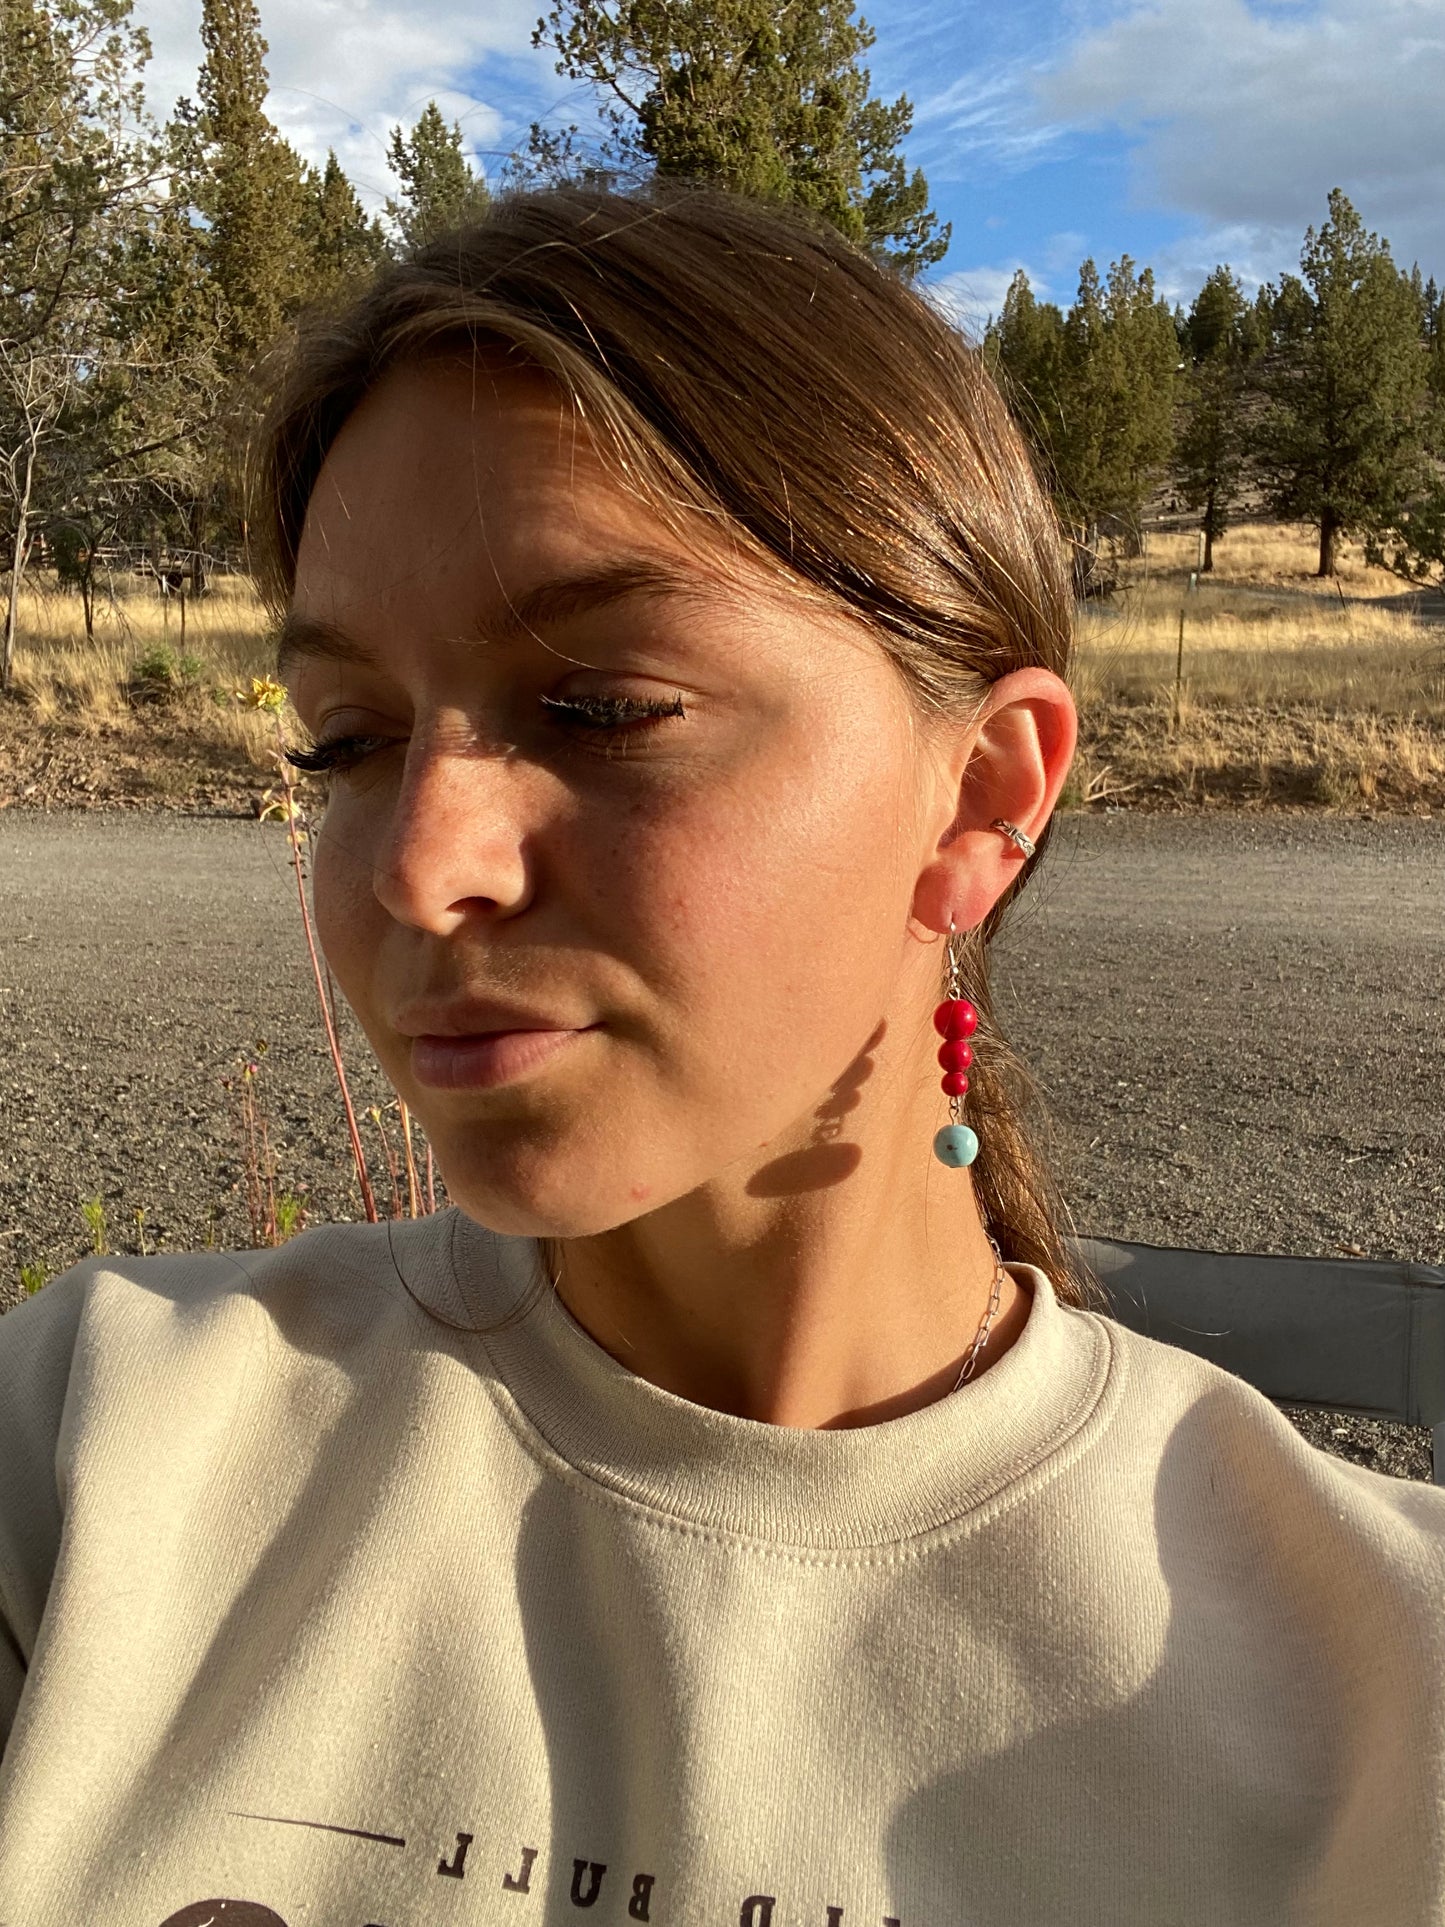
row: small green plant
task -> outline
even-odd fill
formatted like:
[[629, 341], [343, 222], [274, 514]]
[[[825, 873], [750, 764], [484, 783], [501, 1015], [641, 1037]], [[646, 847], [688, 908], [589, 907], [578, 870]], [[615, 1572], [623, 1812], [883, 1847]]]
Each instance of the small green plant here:
[[97, 1196], [81, 1203], [80, 1209], [91, 1238], [93, 1252], [97, 1255], [105, 1255], [108, 1251], [106, 1212], [102, 1199]]
[[21, 1264], [19, 1275], [21, 1286], [27, 1296], [34, 1296], [45, 1284], [51, 1275], [43, 1265], [38, 1263]]
[[127, 691], [132, 702], [165, 702], [198, 683], [206, 668], [201, 658], [189, 653], [175, 654], [166, 642], [153, 642], [135, 658]]
[[282, 1193], [275, 1200], [275, 1240], [277, 1244], [287, 1241], [304, 1227], [305, 1205], [303, 1200], [294, 1194]]

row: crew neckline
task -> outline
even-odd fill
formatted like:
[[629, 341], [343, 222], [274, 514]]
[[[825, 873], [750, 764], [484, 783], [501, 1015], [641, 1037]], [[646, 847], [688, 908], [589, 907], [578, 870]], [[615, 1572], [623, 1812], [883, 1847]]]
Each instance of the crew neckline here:
[[914, 1412], [864, 1426], [835, 1430], [796, 1429], [719, 1412], [666, 1391], [622, 1366], [573, 1318], [547, 1282], [536, 1240], [492, 1233], [452, 1206], [437, 1276], [457, 1325], [485, 1328], [461, 1334], [463, 1344], [484, 1356], [506, 1401], [547, 1454], [620, 1499], [695, 1528], [774, 1545], [842, 1549], [892, 1544], [944, 1529], [998, 1497], [1073, 1439], [1097, 1409], [1108, 1382], [1113, 1349], [1103, 1320], [1059, 1304], [1045, 1272], [1024, 1264], [1007, 1267], [1032, 1292], [1029, 1317], [1010, 1350], [975, 1381]]

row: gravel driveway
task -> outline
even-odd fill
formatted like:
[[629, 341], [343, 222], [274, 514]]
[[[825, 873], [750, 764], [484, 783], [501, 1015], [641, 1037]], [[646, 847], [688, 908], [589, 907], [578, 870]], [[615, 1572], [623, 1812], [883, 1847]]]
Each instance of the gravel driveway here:
[[[1222, 1249], [1442, 1260], [1445, 1247], [1445, 821], [1125, 815], [1065, 818], [1044, 872], [996, 953], [1003, 1014], [1041, 1076], [1058, 1121], [1058, 1149], [1081, 1228], [1102, 1235]], [[0, 825], [0, 1305], [16, 1297], [22, 1261], [60, 1269], [89, 1249], [79, 1203], [100, 1195], [116, 1249], [249, 1242], [234, 1125], [220, 1081], [265, 1039], [260, 1080], [283, 1187], [305, 1191], [314, 1217], [360, 1216], [300, 931], [284, 833], [276, 824], [176, 817], [9, 813]], [[1426, 1477], [1426, 1435], [1364, 1422], [1306, 1418], [1311, 1438], [1368, 1464]], [[349, 1024], [354, 1080], [362, 1105], [385, 1102], [386, 1089]]]

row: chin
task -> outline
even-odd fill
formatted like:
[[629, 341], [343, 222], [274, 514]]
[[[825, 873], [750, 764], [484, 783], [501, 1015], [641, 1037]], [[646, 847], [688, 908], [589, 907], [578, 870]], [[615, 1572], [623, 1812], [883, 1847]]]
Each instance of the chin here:
[[449, 1200], [477, 1223], [501, 1235], [561, 1240], [599, 1235], [648, 1213], [671, 1195], [617, 1168], [622, 1160], [599, 1160], [595, 1148], [590, 1154], [487, 1157], [470, 1148], [449, 1156], [434, 1148]]

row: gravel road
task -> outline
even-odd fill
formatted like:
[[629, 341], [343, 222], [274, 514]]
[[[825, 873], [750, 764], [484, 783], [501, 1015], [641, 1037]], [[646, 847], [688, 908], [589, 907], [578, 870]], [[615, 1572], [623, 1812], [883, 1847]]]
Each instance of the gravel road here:
[[[1002, 1014], [1040, 1074], [1057, 1121], [1058, 1151], [1080, 1227], [1097, 1234], [1200, 1247], [1442, 1260], [1445, 1248], [1445, 821], [1125, 815], [1065, 818], [1044, 870], [997, 950]], [[313, 1217], [359, 1217], [301, 934], [284, 833], [277, 825], [190, 817], [9, 813], [0, 825], [0, 1305], [16, 1297], [21, 1262], [61, 1269], [89, 1248], [80, 1201], [100, 1196], [117, 1249], [249, 1243], [235, 1128], [222, 1082], [265, 1039], [259, 1082], [283, 1188], [305, 1190]], [[1319, 1444], [1395, 1472], [1426, 1476], [1426, 1434], [1313, 1416], [1301, 1423]], [[348, 1024], [351, 1063], [362, 1106], [387, 1098], [358, 1033]]]

